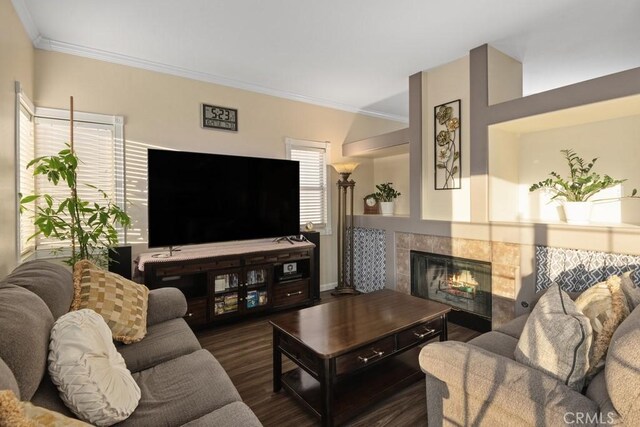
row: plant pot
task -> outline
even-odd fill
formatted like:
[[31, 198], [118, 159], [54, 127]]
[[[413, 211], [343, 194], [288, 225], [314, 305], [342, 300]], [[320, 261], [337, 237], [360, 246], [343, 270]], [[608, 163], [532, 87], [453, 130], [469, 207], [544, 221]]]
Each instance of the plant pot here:
[[567, 223], [572, 224], [588, 224], [590, 220], [592, 206], [592, 202], [586, 201], [588, 202], [564, 202], [564, 210], [565, 216]]
[[382, 215], [387, 215], [385, 216], [393, 215], [394, 211], [394, 202], [392, 201], [390, 202], [380, 202], [381, 211]]

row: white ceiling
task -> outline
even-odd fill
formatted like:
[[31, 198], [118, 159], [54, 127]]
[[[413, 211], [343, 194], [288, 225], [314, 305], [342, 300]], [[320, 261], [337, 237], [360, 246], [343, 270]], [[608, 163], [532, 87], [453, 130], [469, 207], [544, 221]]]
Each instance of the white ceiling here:
[[524, 63], [524, 92], [529, 94], [640, 66], [640, 1], [636, 0], [385, 0], [109, 0], [12, 0], [36, 47], [111, 61], [338, 108], [402, 120], [408, 117], [408, 75], [432, 68], [463, 56], [472, 48], [488, 43]]

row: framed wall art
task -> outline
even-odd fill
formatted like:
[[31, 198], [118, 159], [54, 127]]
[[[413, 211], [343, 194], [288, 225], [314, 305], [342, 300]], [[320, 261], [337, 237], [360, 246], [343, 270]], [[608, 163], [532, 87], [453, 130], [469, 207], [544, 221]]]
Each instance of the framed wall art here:
[[435, 190], [449, 190], [461, 188], [461, 154], [462, 150], [461, 129], [461, 101], [460, 99], [439, 105], [434, 108], [434, 176]]

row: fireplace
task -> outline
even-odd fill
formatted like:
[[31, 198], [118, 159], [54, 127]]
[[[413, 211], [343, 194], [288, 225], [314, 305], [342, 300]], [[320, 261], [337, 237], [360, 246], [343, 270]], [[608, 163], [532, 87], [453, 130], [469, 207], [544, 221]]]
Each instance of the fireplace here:
[[411, 294], [420, 297], [451, 305], [452, 309], [449, 319], [453, 322], [480, 331], [486, 331], [491, 330], [492, 299], [491, 288], [491, 263], [431, 253], [410, 251], [411, 271]]

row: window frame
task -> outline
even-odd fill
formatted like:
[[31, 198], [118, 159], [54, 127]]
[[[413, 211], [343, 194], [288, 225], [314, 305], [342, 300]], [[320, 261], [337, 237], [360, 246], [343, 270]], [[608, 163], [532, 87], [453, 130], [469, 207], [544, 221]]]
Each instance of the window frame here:
[[[70, 110], [38, 107], [33, 106], [18, 88], [18, 82], [16, 86], [17, 99], [16, 103], [18, 115], [16, 121], [16, 193], [17, 205], [16, 232], [17, 236], [16, 253], [20, 262], [32, 259], [66, 257], [72, 252], [66, 248], [57, 255], [52, 255], [47, 245], [41, 246], [35, 238], [28, 251], [22, 251], [21, 234], [22, 230], [19, 197], [21, 184], [20, 175], [20, 140], [19, 115], [23, 100], [26, 99], [31, 107], [34, 136], [33, 140], [35, 153], [39, 142], [35, 128], [37, 119], [57, 120], [70, 121]], [[126, 212], [126, 178], [124, 140], [124, 120], [122, 116], [80, 112], [74, 112], [74, 122], [92, 124], [104, 126], [112, 126], [113, 131], [114, 157], [114, 185], [115, 193], [114, 202]], [[127, 238], [127, 230], [121, 228], [120, 233], [122, 244], [126, 244]], [[34, 177], [34, 188], [37, 192], [36, 177]]]
[[[331, 145], [329, 141], [319, 141], [307, 140], [285, 137], [286, 155], [286, 159], [291, 160], [292, 150], [298, 149], [303, 150], [308, 149], [324, 151], [323, 160], [325, 172], [325, 189], [324, 193], [326, 212], [326, 222], [324, 225], [314, 224], [314, 231], [318, 231], [322, 235], [332, 235], [332, 212], [331, 208], [332, 192], [332, 186], [330, 185], [331, 173], [330, 169], [331, 149]], [[300, 224], [303, 228], [305, 224]]]

